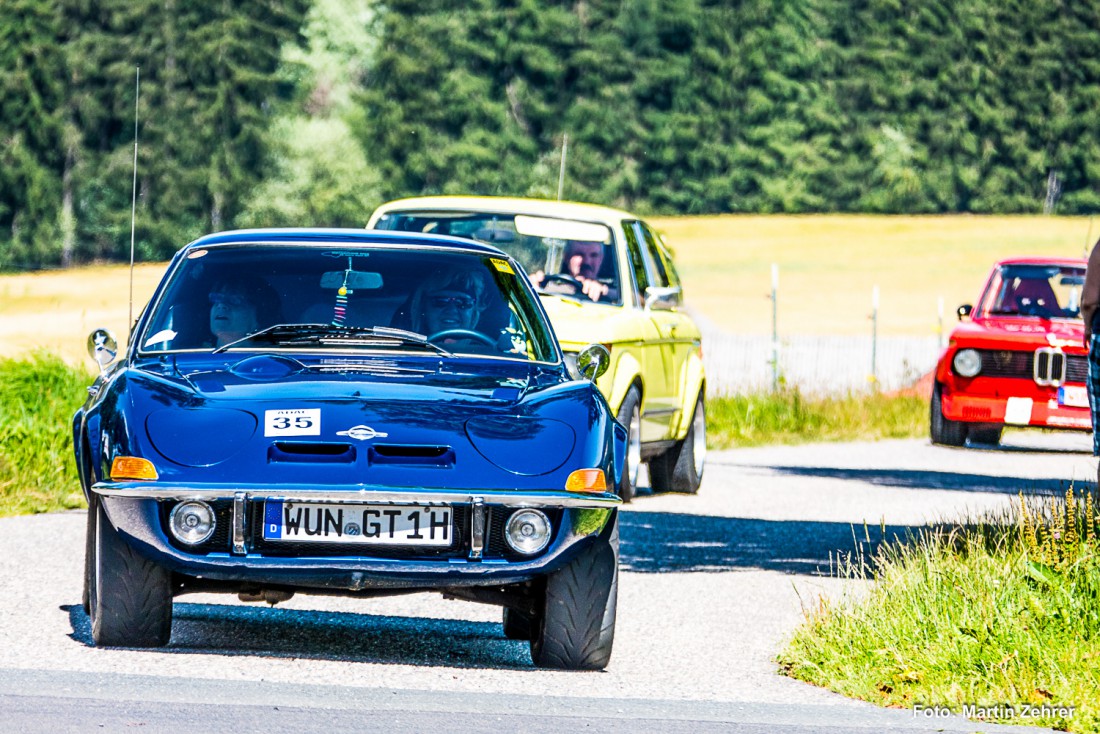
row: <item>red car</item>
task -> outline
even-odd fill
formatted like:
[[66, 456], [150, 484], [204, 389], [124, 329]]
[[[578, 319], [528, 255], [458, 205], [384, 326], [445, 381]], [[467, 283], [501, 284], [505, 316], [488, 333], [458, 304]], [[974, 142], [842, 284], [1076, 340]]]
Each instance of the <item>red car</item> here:
[[1057, 428], [1092, 430], [1087, 390], [1088, 355], [1083, 342], [1084, 325], [1079, 310], [1086, 265], [1084, 259], [1016, 258], [997, 262], [975, 306], [963, 305], [958, 310], [960, 321], [937, 365], [931, 403], [931, 439], [936, 445], [963, 446], [968, 439], [978, 443], [997, 443], [1005, 426]]

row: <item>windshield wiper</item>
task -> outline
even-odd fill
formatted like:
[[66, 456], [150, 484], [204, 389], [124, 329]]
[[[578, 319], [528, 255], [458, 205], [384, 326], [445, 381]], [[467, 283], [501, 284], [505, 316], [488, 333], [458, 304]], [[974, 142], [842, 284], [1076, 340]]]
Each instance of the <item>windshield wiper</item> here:
[[455, 356], [450, 352], [429, 341], [425, 335], [390, 327], [364, 327], [342, 326], [332, 324], [313, 323], [309, 324], [277, 324], [245, 336], [217, 348], [213, 353], [217, 354], [247, 341], [261, 340], [289, 344], [322, 342], [328, 340], [353, 341], [362, 337], [377, 337], [395, 341], [401, 344], [425, 347], [445, 356]]

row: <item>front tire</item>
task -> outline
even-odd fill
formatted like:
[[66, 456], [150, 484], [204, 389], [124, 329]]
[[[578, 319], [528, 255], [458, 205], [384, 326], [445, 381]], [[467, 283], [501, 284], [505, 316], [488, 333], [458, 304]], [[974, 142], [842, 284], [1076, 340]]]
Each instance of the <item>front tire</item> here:
[[531, 642], [532, 659], [537, 667], [571, 670], [602, 670], [608, 665], [612, 651], [616, 615], [619, 545], [617, 514], [611, 520], [612, 525], [568, 565], [551, 574], [546, 581], [544, 608]]
[[641, 464], [641, 437], [640, 405], [641, 395], [640, 391], [635, 384], [628, 391], [619, 409], [616, 418], [627, 430], [627, 437], [626, 456], [623, 469], [623, 476], [619, 484], [618, 493], [624, 502], [630, 502], [635, 495]]
[[161, 647], [170, 640], [172, 611], [171, 575], [167, 570], [137, 554], [120, 536], [100, 503], [96, 503], [94, 530], [94, 557], [91, 564], [89, 603], [93, 640], [97, 646], [140, 647]]
[[652, 485], [655, 491], [694, 494], [698, 492], [704, 470], [706, 447], [705, 403], [702, 392], [697, 399], [689, 429], [684, 438], [663, 454], [651, 459], [649, 465]]
[[972, 443], [977, 443], [995, 445], [999, 444], [1002, 436], [1003, 426], [996, 424], [982, 424], [968, 427], [967, 436]]
[[938, 382], [934, 387], [930, 407], [930, 432], [932, 444], [960, 447], [965, 445], [968, 429], [965, 423], [948, 419], [943, 415], [942, 408], [941, 386]]

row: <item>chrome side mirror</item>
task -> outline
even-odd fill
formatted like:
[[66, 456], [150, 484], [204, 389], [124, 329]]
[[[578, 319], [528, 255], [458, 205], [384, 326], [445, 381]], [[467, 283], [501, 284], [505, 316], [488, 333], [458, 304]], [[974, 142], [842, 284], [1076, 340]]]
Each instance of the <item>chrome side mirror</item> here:
[[101, 372], [116, 359], [118, 348], [117, 340], [110, 330], [102, 328], [98, 328], [89, 335], [87, 342], [88, 352], [92, 359], [99, 365]]
[[961, 320], [971, 315], [973, 308], [972, 304], [963, 304], [958, 307], [957, 312], [958, 319]]
[[679, 305], [681, 294], [681, 288], [677, 286], [669, 287], [648, 286], [645, 290], [646, 304], [646, 308], [650, 310], [673, 310]]
[[601, 344], [590, 344], [578, 354], [576, 363], [578, 373], [590, 381], [594, 381], [604, 374], [610, 366], [610, 351]]

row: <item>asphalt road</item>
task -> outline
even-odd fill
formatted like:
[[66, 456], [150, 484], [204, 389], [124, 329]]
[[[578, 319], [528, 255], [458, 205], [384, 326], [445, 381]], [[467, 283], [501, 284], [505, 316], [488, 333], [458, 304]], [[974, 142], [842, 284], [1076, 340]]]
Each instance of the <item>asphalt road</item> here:
[[773, 658], [816, 596], [859, 593], [859, 583], [829, 578], [835, 553], [919, 526], [1005, 508], [1019, 492], [1055, 492], [1096, 479], [1089, 436], [1016, 432], [1000, 448], [944, 449], [917, 440], [712, 451], [699, 496], [642, 495], [623, 513], [619, 620], [612, 663], [605, 673], [550, 672], [533, 669], [526, 644], [503, 638], [498, 609], [424, 594], [365, 601], [301, 596], [272, 608], [212, 594], [177, 598], [171, 645], [158, 651], [94, 649], [79, 597], [85, 514], [76, 512], [0, 520], [0, 729], [30, 732], [140, 731], [291, 732], [355, 729], [371, 731], [549, 731], [597, 729], [612, 731], [877, 732], [1010, 730], [955, 718], [927, 718], [854, 701], [778, 675]]

